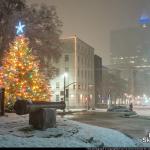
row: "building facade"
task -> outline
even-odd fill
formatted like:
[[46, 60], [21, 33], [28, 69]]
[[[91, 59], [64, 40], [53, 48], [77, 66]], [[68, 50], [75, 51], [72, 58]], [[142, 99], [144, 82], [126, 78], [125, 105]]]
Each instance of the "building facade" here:
[[94, 69], [95, 83], [95, 106], [98, 107], [98, 105], [102, 103], [102, 58], [97, 55], [94, 55]]
[[128, 94], [132, 95], [135, 97], [139, 97], [145, 95], [150, 96], [150, 41], [149, 43], [150, 35], [150, 25], [148, 24], [149, 25], [144, 25], [131, 28], [123, 29], [111, 32], [111, 48], [112, 68], [114, 68], [120, 70], [120, 74], [122, 78], [126, 80], [128, 83]]
[[87, 108], [89, 107], [94, 108], [95, 106], [95, 95], [94, 90], [95, 92], [94, 75], [94, 48], [89, 45], [81, 40], [76, 36], [66, 38], [62, 39], [61, 38], [62, 44], [63, 49], [62, 56], [57, 64], [56, 62], [55, 65], [57, 69], [57, 76], [52, 80], [50, 82], [52, 90], [52, 100], [55, 101], [60, 101], [62, 98], [64, 101], [64, 89], [65, 91], [65, 99], [68, 110], [70, 108]]

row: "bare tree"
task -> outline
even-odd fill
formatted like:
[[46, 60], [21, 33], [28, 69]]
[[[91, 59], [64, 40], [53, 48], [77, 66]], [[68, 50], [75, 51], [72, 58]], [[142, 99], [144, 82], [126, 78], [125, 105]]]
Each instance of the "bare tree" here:
[[57, 15], [56, 10], [54, 6], [49, 6], [49, 7], [43, 4], [44, 5], [38, 6], [38, 5], [33, 6], [33, 4], [30, 8], [26, 8], [26, 10], [24, 10], [23, 17], [26, 23], [26, 34], [29, 38], [31, 43], [31, 46], [36, 54], [40, 57], [41, 63], [41, 69], [44, 69], [49, 77], [51, 78], [54, 73], [56, 67], [52, 66], [52, 60], [56, 62], [58, 61], [61, 55], [61, 44], [60, 39], [62, 23], [59, 19]]
[[123, 98], [121, 97], [125, 94], [123, 93], [127, 93], [127, 81], [126, 81], [120, 77], [121, 76], [115, 74], [109, 73], [108, 69], [105, 69], [104, 71], [104, 68], [102, 73], [103, 73], [102, 77], [103, 77], [102, 79], [103, 85], [102, 89], [103, 87], [103, 95], [108, 98], [109, 93], [111, 97], [112, 100], [113, 98], [113, 101], [116, 101], [117, 98]]
[[25, 1], [23, 0], [0, 0], [0, 63], [1, 65], [1, 61], [3, 53], [3, 52], [6, 48], [7, 50], [8, 44], [14, 35], [14, 33], [12, 29], [12, 25], [14, 25], [10, 23], [12, 23], [13, 14], [17, 12], [23, 10], [21, 9], [25, 8]]
[[[17, 12], [18, 11], [12, 11], [14, 12], [9, 14], [12, 14], [6, 19], [6, 15], [5, 17], [2, 17], [7, 20], [7, 29], [3, 26], [3, 22], [2, 20], [1, 26], [3, 30], [3, 34], [2, 39], [0, 45], [1, 45], [1, 49], [2, 51], [8, 47], [9, 43], [15, 35], [15, 27], [16, 23], [20, 20], [24, 22], [26, 25], [25, 35], [29, 38], [30, 42], [30, 46], [32, 47], [34, 54], [36, 54], [40, 59], [41, 70], [46, 72], [45, 73], [51, 78], [55, 72], [56, 68], [53, 65], [52, 60], [56, 62], [58, 61], [61, 55], [61, 43], [59, 39], [61, 34], [61, 31], [62, 23], [57, 15], [56, 10], [54, 6], [38, 5], [34, 5], [28, 6], [24, 4], [24, 6], [22, 10], [20, 5], [20, 9], [16, 6], [21, 11]], [[1, 1], [0, 2], [3, 6], [6, 3], [1, 3]], [[12, 1], [10, 0], [5, 0], [8, 1]], [[17, 1], [19, 2], [19, 0], [16, 0]], [[20, 1], [23, 2], [25, 1]]]

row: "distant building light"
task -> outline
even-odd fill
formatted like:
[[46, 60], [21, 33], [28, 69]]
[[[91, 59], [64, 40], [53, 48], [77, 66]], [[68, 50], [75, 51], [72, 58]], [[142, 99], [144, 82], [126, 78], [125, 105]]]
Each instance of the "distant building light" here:
[[140, 101], [137, 101], [138, 106], [140, 103]]
[[147, 62], [147, 59], [143, 58], [142, 60], [145, 62]]
[[75, 95], [71, 94], [71, 98], [74, 98], [74, 96]]
[[128, 95], [128, 98], [132, 98], [134, 96], [132, 95]]
[[130, 58], [134, 59], [139, 57], [137, 56], [133, 56], [131, 57]]
[[146, 15], [142, 15], [139, 20], [139, 23], [143, 25], [145, 24], [145, 25], [150, 23], [150, 18]]
[[128, 96], [128, 94], [126, 93], [123, 94], [126, 96]]
[[134, 61], [130, 61], [130, 63], [134, 64], [136, 62]]
[[142, 66], [134, 66], [137, 68], [150, 68], [150, 66], [146, 65]]
[[145, 28], [148, 26], [145, 24], [143, 24], [142, 27]]
[[121, 57], [119, 58], [123, 60], [125, 58]]
[[138, 99], [140, 99], [140, 96], [137, 96]]

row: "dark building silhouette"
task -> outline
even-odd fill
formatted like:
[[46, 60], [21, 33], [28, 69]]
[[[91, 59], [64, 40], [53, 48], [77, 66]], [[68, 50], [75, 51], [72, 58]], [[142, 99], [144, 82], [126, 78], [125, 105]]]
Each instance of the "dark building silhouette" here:
[[127, 81], [128, 83], [128, 93], [133, 95], [136, 96], [145, 94], [150, 96], [150, 40], [149, 42], [150, 36], [150, 25], [148, 24], [142, 24], [142, 26], [134, 27], [132, 28], [128, 28], [114, 31], [111, 33], [111, 57], [112, 67], [121, 71], [121, 77]]
[[102, 103], [102, 58], [97, 55], [94, 55], [94, 68], [95, 82], [95, 106], [96, 106], [101, 103]]

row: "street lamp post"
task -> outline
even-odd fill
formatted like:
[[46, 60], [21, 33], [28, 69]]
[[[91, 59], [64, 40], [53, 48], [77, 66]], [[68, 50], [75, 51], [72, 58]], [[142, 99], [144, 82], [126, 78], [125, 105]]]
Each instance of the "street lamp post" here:
[[87, 110], [89, 110], [89, 102], [90, 98], [89, 89], [89, 84], [88, 87], [88, 93], [87, 106]]
[[[66, 89], [65, 93], [65, 97], [69, 98], [69, 87], [71, 85], [76, 83], [78, 82], [73, 82], [67, 85], [65, 85], [65, 91]], [[68, 100], [68, 111], [69, 109], [69, 99]], [[67, 90], [68, 90], [68, 91], [67, 92]]]
[[66, 81], [67, 73], [64, 73], [64, 103], [66, 100], [65, 101], [66, 96], [65, 98], [66, 92]]
[[[64, 73], [63, 77], [64, 75], [64, 101], [66, 104], [66, 89], [71, 85], [76, 83], [78, 82], [73, 82], [67, 85], [66, 84], [66, 77], [69, 75], [66, 73]], [[69, 108], [69, 99], [68, 101], [68, 110]], [[68, 92], [69, 94], [69, 91]], [[65, 111], [65, 110], [64, 109], [64, 111]]]
[[109, 88], [108, 95], [108, 110], [111, 106], [111, 96], [110, 93], [111, 95], [111, 90]]

